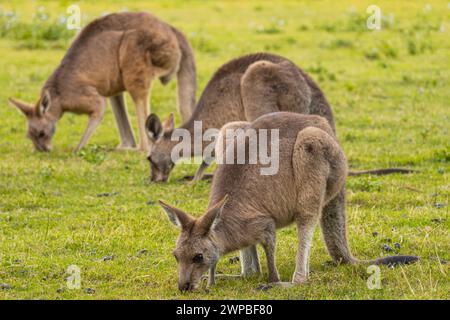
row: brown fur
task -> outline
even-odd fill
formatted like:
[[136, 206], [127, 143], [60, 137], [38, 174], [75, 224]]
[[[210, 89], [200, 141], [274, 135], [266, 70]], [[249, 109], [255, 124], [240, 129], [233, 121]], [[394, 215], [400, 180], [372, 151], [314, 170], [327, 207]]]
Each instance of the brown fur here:
[[[200, 254], [207, 258], [200, 267], [187, 258], [184, 262], [183, 267], [179, 264], [184, 273], [181, 279], [180, 288], [191, 290], [197, 287], [200, 273], [210, 267], [210, 284], [214, 283], [214, 272], [218, 257], [235, 250], [248, 250], [260, 243], [263, 247], [267, 258], [269, 283], [281, 283], [275, 263], [276, 230], [295, 223], [297, 227], [299, 240], [295, 271], [292, 281], [295, 285], [307, 281], [309, 269], [308, 261], [312, 238], [315, 227], [320, 222], [327, 247], [334, 261], [346, 263], [356, 263], [360, 261], [353, 257], [348, 247], [346, 233], [344, 190], [347, 168], [346, 158], [335, 137], [333, 130], [324, 118], [317, 116], [278, 112], [265, 115], [250, 123], [241, 123], [242, 128], [263, 129], [279, 129], [279, 142], [280, 164], [278, 173], [272, 176], [260, 175], [261, 164], [251, 165], [222, 164], [218, 166], [214, 176], [210, 197], [209, 208], [206, 214], [198, 219], [190, 217], [188, 227], [182, 230], [177, 246], [176, 252], [187, 257]], [[370, 262], [375, 264], [394, 263], [406, 263], [417, 261], [416, 257], [403, 256], [375, 260]], [[176, 216], [180, 210], [163, 206], [172, 216]], [[253, 250], [252, 259], [259, 264], [256, 250]], [[201, 222], [205, 219], [209, 221], [207, 232]], [[215, 210], [220, 203], [221, 210]], [[196, 233], [192, 230], [203, 230]]]
[[[195, 101], [195, 65], [192, 51], [184, 36], [177, 30], [148, 13], [115, 13], [95, 20], [85, 27], [74, 41], [59, 65], [43, 86], [40, 99], [36, 107], [29, 106], [14, 99], [10, 99], [27, 117], [29, 125], [29, 135], [38, 151], [50, 151], [55, 122], [66, 112], [70, 112], [90, 115], [89, 125], [77, 149], [82, 148], [102, 119], [106, 105], [105, 97], [111, 97], [114, 112], [121, 136], [122, 147], [134, 147], [135, 143], [125, 108], [122, 92], [128, 90], [136, 106], [141, 141], [140, 148], [148, 150], [148, 140], [145, 135], [144, 126], [149, 107], [149, 92], [152, 81], [158, 77], [164, 85], [176, 74], [178, 78], [180, 111], [185, 119], [189, 117]], [[50, 103], [43, 107], [41, 101], [48, 94]]]

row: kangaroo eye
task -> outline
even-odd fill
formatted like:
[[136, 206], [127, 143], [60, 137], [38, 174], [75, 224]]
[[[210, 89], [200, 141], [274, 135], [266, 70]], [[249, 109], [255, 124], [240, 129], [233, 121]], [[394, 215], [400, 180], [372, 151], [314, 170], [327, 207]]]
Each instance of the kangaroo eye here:
[[195, 263], [202, 263], [203, 261], [203, 256], [202, 254], [198, 254], [191, 260]]

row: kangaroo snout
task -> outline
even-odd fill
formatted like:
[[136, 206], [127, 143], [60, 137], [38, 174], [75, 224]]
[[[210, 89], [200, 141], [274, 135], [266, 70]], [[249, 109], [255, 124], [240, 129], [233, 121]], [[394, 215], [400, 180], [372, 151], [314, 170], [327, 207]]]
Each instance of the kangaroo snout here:
[[158, 182], [156, 183], [163, 182], [167, 182], [168, 179], [168, 175], [159, 173], [155, 174], [152, 173], [150, 180], [153, 182]]
[[39, 143], [35, 143], [34, 145], [35, 149], [35, 151], [40, 152], [50, 152], [52, 150], [52, 146], [51, 145], [47, 145]]

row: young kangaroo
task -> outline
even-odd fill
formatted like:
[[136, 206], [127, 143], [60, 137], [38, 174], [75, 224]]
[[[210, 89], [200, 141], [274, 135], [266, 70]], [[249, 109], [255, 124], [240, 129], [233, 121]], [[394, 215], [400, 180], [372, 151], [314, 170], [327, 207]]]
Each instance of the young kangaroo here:
[[[218, 69], [206, 86], [190, 119], [182, 124], [180, 128], [188, 130], [192, 136], [194, 132], [194, 122], [201, 121], [203, 132], [211, 128], [220, 128], [227, 123], [234, 121], [252, 121], [265, 114], [278, 111], [287, 111], [305, 114], [320, 115], [326, 119], [333, 132], [335, 132], [335, 123], [331, 108], [324, 94], [315, 82], [302, 70], [286, 58], [268, 53], [257, 53], [240, 57], [225, 64]], [[158, 116], [152, 114], [147, 118], [146, 127], [150, 140], [153, 144], [152, 149], [148, 157], [151, 169], [151, 177], [153, 181], [166, 181], [174, 165], [171, 159], [172, 149], [180, 142], [171, 140], [174, 124], [172, 115], [162, 124]], [[380, 170], [350, 173], [354, 175], [376, 173], [411, 172], [407, 170], [394, 168], [387, 172]], [[209, 143], [205, 143], [199, 148], [191, 148], [192, 154], [183, 156], [202, 156], [204, 149]], [[195, 175], [194, 180], [200, 180], [208, 165], [204, 160]]]
[[106, 109], [106, 97], [110, 98], [121, 140], [120, 148], [135, 148], [136, 144], [128, 118], [123, 96], [123, 91], [128, 91], [135, 103], [140, 137], [140, 149], [148, 150], [148, 142], [145, 131], [145, 122], [149, 109], [149, 91], [153, 80], [158, 77], [162, 83], [167, 84], [175, 74], [178, 80], [178, 104], [183, 119], [189, 119], [195, 104], [196, 76], [194, 57], [190, 46], [182, 33], [149, 13], [115, 13], [95, 20], [85, 27], [74, 41], [59, 65], [43, 86], [40, 97], [35, 106], [13, 99], [9, 101], [22, 111], [28, 120], [28, 135], [37, 151], [50, 151], [52, 138], [55, 131], [55, 125], [65, 112], [70, 112], [89, 115], [89, 124], [76, 150], [80, 150], [86, 143], [96, 128], [100, 123]]
[[[297, 253], [295, 271], [292, 280], [292, 284], [301, 284], [308, 280], [309, 265], [308, 261], [314, 229], [319, 222], [322, 227], [322, 233], [330, 255], [336, 263], [347, 263], [354, 264], [362, 262], [353, 257], [347, 244], [344, 189], [347, 172], [347, 164], [345, 156], [336, 139], [332, 128], [323, 117], [282, 112], [265, 115], [250, 123], [241, 122], [229, 124], [222, 129], [239, 127], [246, 131], [253, 128], [257, 133], [261, 129], [279, 129], [279, 172], [273, 176], [259, 174], [262, 164], [219, 164], [214, 175], [208, 211], [198, 219], [180, 210], [161, 202], [163, 208], [172, 222], [182, 229], [174, 254], [178, 262], [179, 270], [179, 289], [183, 291], [195, 289], [204, 273], [209, 269], [209, 285], [214, 284], [216, 265], [220, 256], [236, 250], [241, 250], [242, 262], [242, 276], [261, 271], [256, 246], [261, 243], [265, 251], [268, 268], [268, 279], [270, 283], [288, 285], [281, 282], [275, 263], [276, 229], [285, 227], [293, 223], [297, 225], [299, 243]], [[372, 264], [388, 264], [411, 263], [419, 258], [411, 256], [396, 256], [363, 262]], [[234, 142], [224, 147], [224, 155], [234, 151]], [[249, 140], [245, 139], [243, 143], [248, 148]], [[222, 154], [217, 148], [217, 155]]]

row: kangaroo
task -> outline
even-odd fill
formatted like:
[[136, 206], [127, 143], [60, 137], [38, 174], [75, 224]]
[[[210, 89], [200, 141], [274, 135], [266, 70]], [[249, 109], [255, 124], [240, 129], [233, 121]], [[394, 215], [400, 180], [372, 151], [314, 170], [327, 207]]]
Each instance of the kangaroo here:
[[40, 97], [34, 106], [18, 100], [10, 98], [10, 102], [23, 112], [28, 121], [28, 135], [37, 151], [50, 151], [56, 123], [66, 111], [90, 116], [88, 126], [76, 149], [77, 152], [84, 146], [101, 121], [106, 107], [106, 97], [110, 98], [121, 141], [119, 148], [135, 148], [136, 144], [128, 117], [123, 95], [123, 91], [128, 91], [132, 98], [136, 108], [141, 150], [148, 150], [148, 141], [145, 131], [145, 123], [149, 110], [149, 92], [153, 79], [158, 78], [165, 86], [176, 74], [178, 82], [178, 106], [183, 119], [189, 118], [195, 105], [196, 71], [193, 52], [185, 37], [181, 32], [149, 13], [116, 13], [94, 20], [83, 29], [74, 41], [59, 65], [43, 86]]
[[[206, 86], [190, 119], [182, 124], [178, 129], [186, 129], [193, 135], [195, 121], [201, 121], [203, 132], [211, 128], [220, 128], [227, 123], [234, 121], [252, 121], [265, 114], [278, 111], [285, 111], [322, 116], [327, 120], [334, 133], [336, 131], [334, 117], [330, 106], [324, 94], [311, 77], [289, 60], [283, 57], [267, 53], [255, 53], [234, 59], [220, 67], [215, 73]], [[173, 149], [179, 142], [171, 139], [174, 128], [173, 114], [162, 124], [157, 114], [150, 114], [146, 122], [147, 133], [152, 144], [152, 149], [148, 156], [150, 164], [152, 181], [166, 181], [175, 165], [171, 159], [171, 153]], [[359, 172], [350, 172], [354, 175], [375, 173], [382, 174], [398, 172], [407, 173], [412, 170], [393, 168], [385, 172], [380, 170]], [[203, 161], [194, 176], [194, 180], [199, 180], [208, 166], [207, 161]], [[207, 144], [203, 144], [201, 148], [191, 148], [192, 154], [183, 156], [201, 156]]]
[[[231, 123], [222, 128], [222, 132], [228, 127], [241, 128], [246, 132], [250, 129], [258, 130], [265, 129], [279, 129], [279, 172], [271, 176], [260, 175], [261, 163], [253, 164], [219, 164], [214, 175], [208, 208], [205, 214], [197, 219], [185, 212], [161, 201], [160, 203], [172, 223], [181, 228], [174, 255], [177, 260], [179, 269], [179, 288], [182, 292], [196, 289], [203, 274], [209, 270], [209, 285], [215, 284], [215, 270], [217, 262], [222, 255], [237, 250], [241, 250], [242, 276], [261, 272], [256, 245], [261, 244], [264, 249], [267, 261], [269, 283], [286, 287], [295, 284], [302, 284], [308, 280], [310, 250], [315, 227], [320, 222], [324, 239], [330, 255], [336, 263], [356, 264], [361, 263], [390, 265], [414, 263], [419, 258], [412, 256], [392, 256], [370, 261], [361, 261], [352, 256], [347, 242], [345, 208], [345, 182], [348, 168], [346, 158], [336, 139], [333, 129], [325, 119], [318, 116], [280, 112], [265, 115], [252, 122]], [[294, 223], [297, 227], [299, 241], [296, 259], [296, 267], [291, 283], [281, 282], [275, 263], [276, 237], [276, 230]], [[222, 155], [233, 151], [229, 142]], [[244, 143], [248, 149], [248, 139]], [[216, 148], [217, 155], [222, 154]]]

